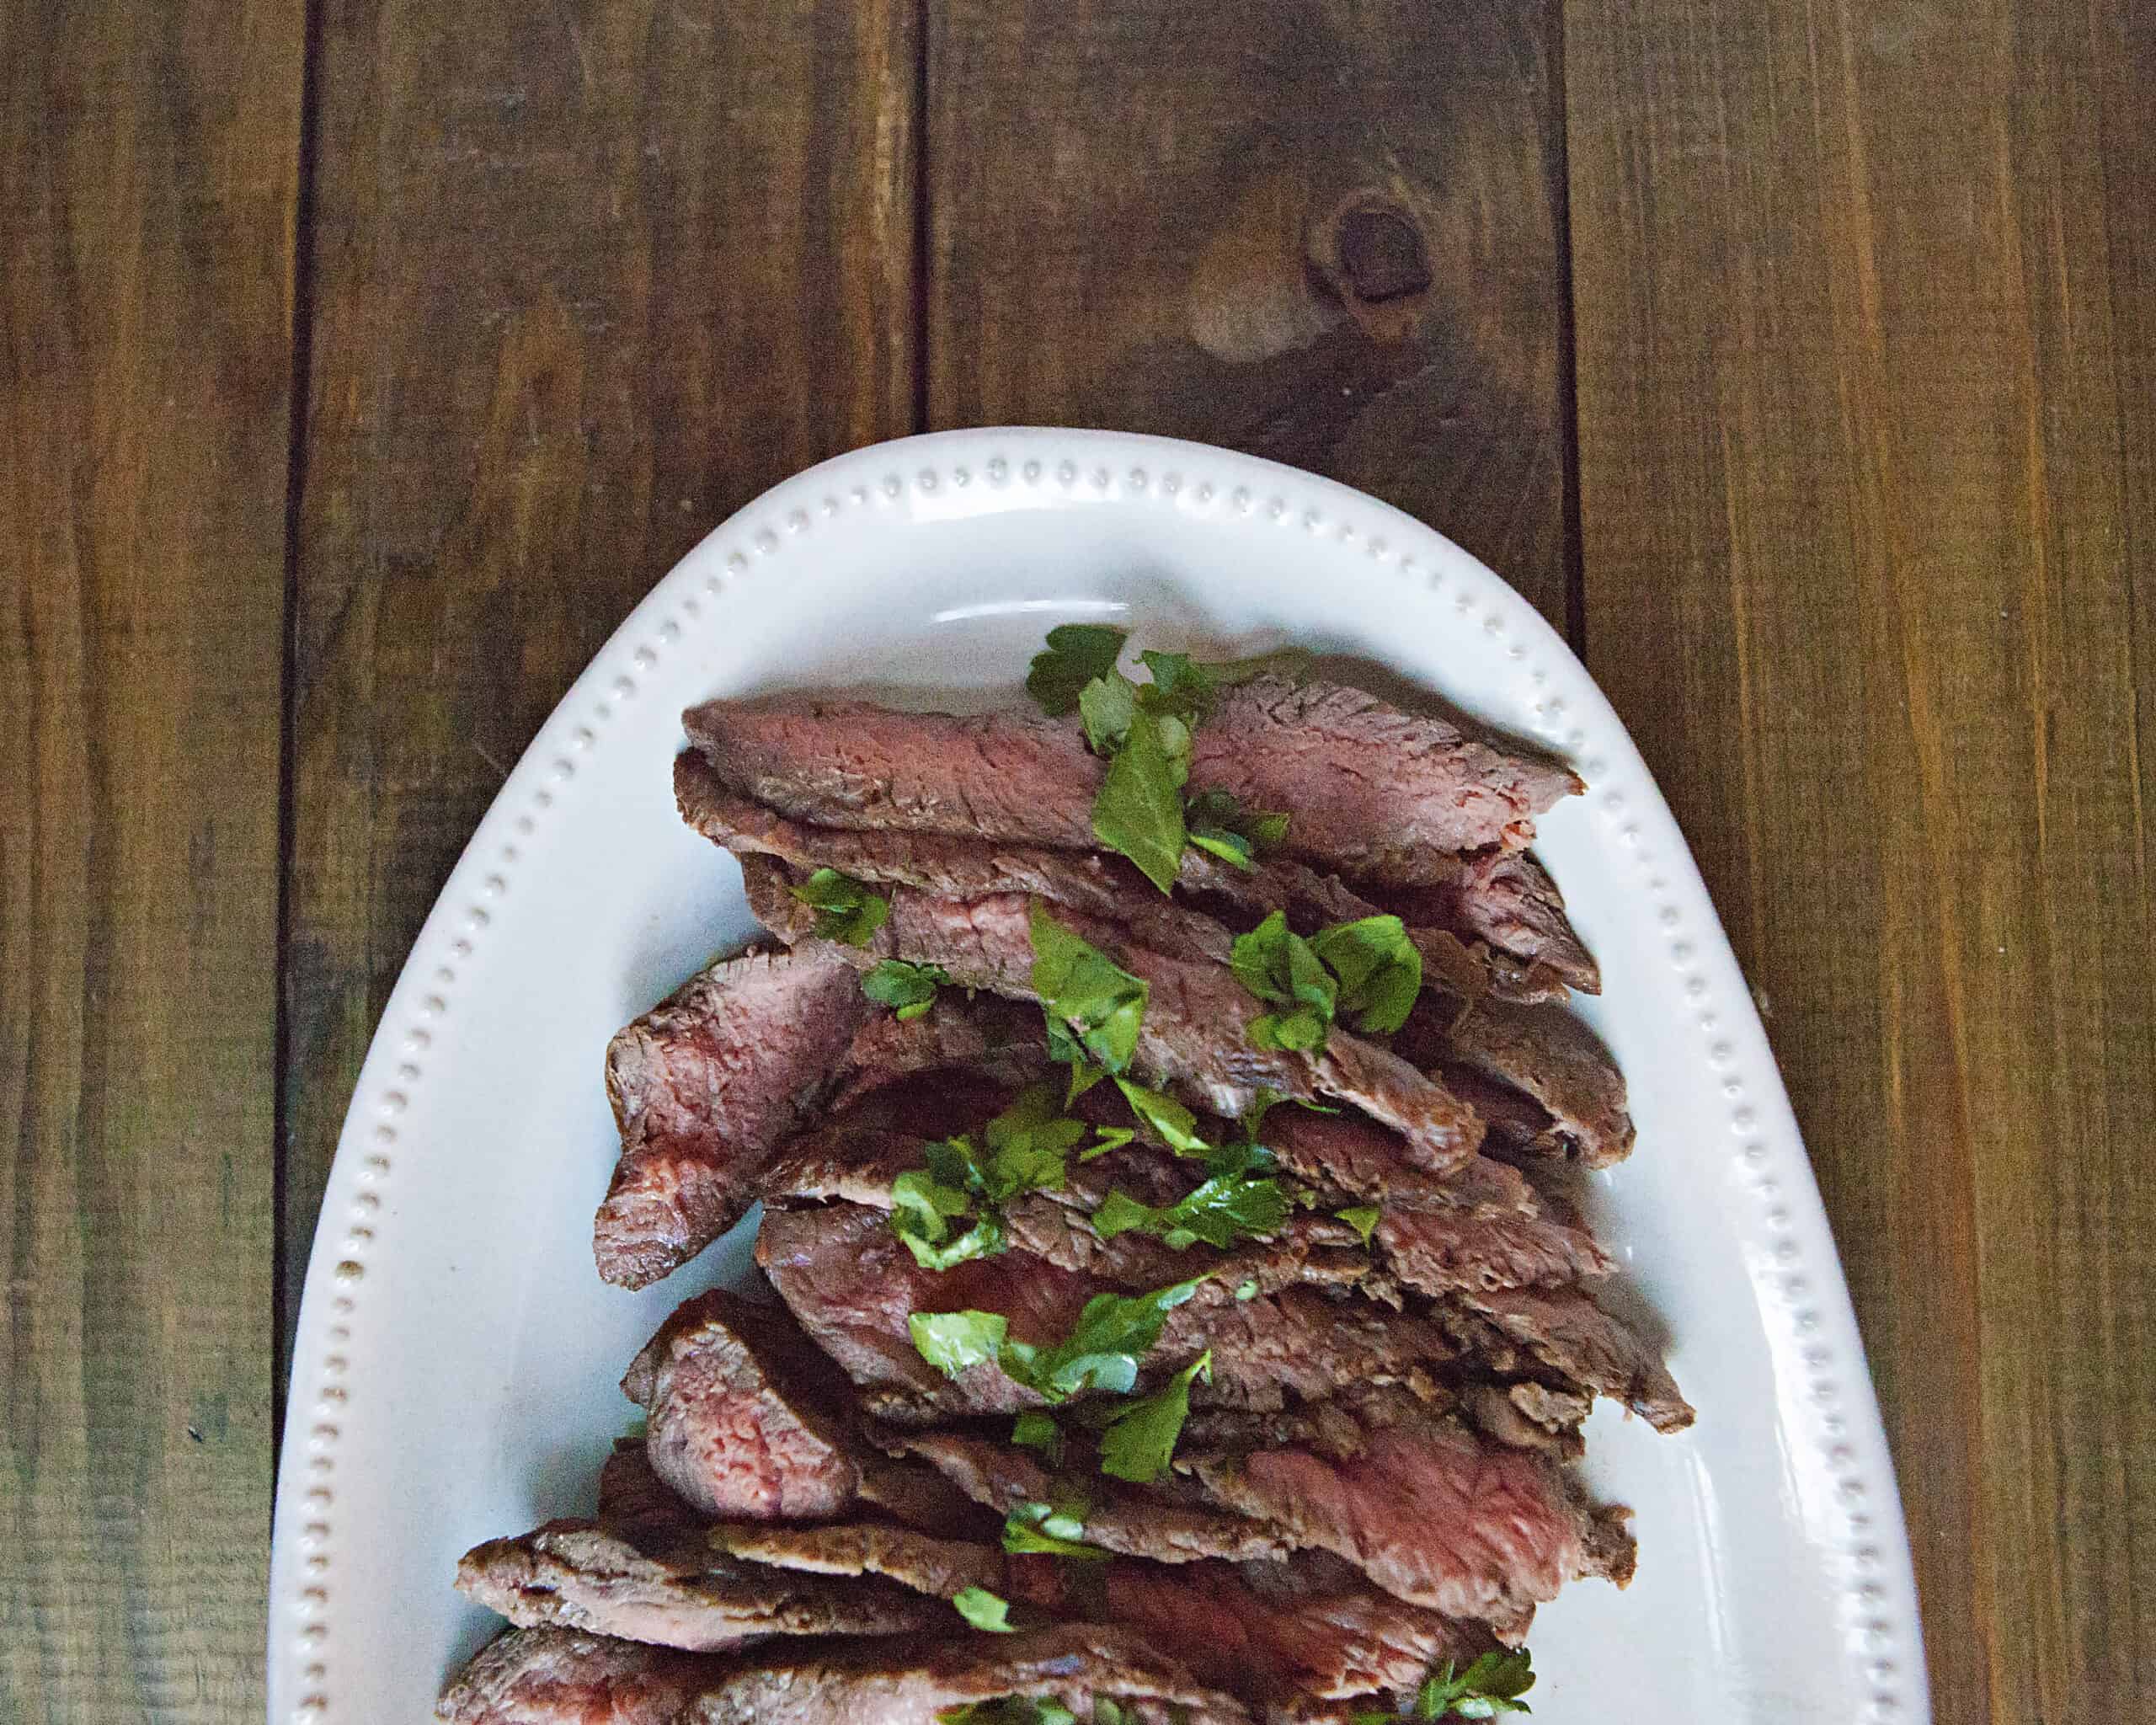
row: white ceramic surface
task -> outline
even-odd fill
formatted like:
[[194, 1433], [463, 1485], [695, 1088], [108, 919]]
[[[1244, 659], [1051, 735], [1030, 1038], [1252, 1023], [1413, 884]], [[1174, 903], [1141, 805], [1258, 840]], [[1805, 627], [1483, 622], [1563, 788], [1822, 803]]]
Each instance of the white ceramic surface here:
[[598, 1461], [633, 1412], [613, 1386], [631, 1354], [675, 1302], [747, 1266], [749, 1226], [662, 1285], [633, 1295], [601, 1284], [590, 1262], [590, 1224], [616, 1150], [600, 1069], [608, 1035], [751, 928], [733, 862], [678, 822], [668, 778], [683, 706], [711, 695], [817, 685], [976, 703], [1011, 696], [1048, 625], [1077, 617], [1138, 623], [1147, 644], [1245, 649], [1286, 638], [1378, 661], [1464, 709], [1571, 758], [1590, 789], [1545, 820], [1538, 847], [1608, 978], [1604, 996], [1580, 1003], [1628, 1075], [1640, 1143], [1631, 1161], [1594, 1179], [1588, 1200], [1630, 1291], [1669, 1334], [1671, 1365], [1701, 1415], [1693, 1432], [1667, 1439], [1604, 1407], [1588, 1428], [1591, 1482], [1636, 1508], [1641, 1570], [1629, 1591], [1580, 1583], [1537, 1619], [1539, 1725], [1677, 1719], [1817, 1725], [1914, 1725], [1929, 1716], [1909, 1562], [1892, 1470], [1836, 1256], [1797, 1130], [1748, 994], [1682, 838], [1626, 733], [1568, 649], [1518, 595], [1441, 536], [1369, 498], [1296, 471], [1196, 445], [1113, 434], [1023, 430], [947, 434], [866, 449], [796, 477], [716, 530], [653, 590], [571, 690], [501, 789], [421, 932], [364, 1065], [328, 1188], [305, 1291], [280, 1477], [270, 1599], [271, 1721], [421, 1722], [445, 1672], [494, 1627], [450, 1588], [456, 1557], [472, 1541], [588, 1508]]

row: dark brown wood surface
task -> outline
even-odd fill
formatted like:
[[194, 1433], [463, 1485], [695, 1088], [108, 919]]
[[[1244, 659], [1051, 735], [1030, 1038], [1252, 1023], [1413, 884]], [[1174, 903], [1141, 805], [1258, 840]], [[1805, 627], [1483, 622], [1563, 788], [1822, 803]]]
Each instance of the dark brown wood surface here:
[[122, 3], [0, 0], [0, 558], [8, 578], [0, 625], [0, 1109], [8, 1323], [0, 1332], [0, 1720], [234, 1722], [259, 1716], [273, 1420], [271, 1354], [280, 681], [303, 8], [284, 0], [241, 0], [157, 19]]
[[2148, 10], [1997, 3], [1961, 19], [1929, 8], [1739, 8], [1653, 0], [1569, 9], [1566, 49], [1588, 660], [1639, 738], [1690, 837], [1768, 1019], [1833, 1218], [1893, 1440], [1917, 1559], [1941, 1721], [2156, 1717], [2156, 930], [2147, 814], [2156, 799], [2156, 163], [2146, 110], [2156, 65]]
[[1833, 1212], [1903, 1476], [1941, 1721], [2149, 1717], [2156, 1695], [2156, 915], [2147, 836], [2156, 766], [2156, 21], [2137, 4], [1710, 8], [1699, 0], [1267, 0], [1249, 6], [930, 0], [728, 8], [640, 0], [533, 9], [410, 0], [126, 7], [0, 1], [0, 1088], [10, 1323], [0, 1343], [0, 1720], [257, 1718], [275, 1388], [323, 1178], [358, 1061], [413, 934], [506, 766], [619, 617], [712, 521], [819, 456], [917, 428], [1033, 420], [1166, 431], [1257, 451], [1363, 485], [1468, 544], [1575, 635], [1671, 793], [1764, 1005]]

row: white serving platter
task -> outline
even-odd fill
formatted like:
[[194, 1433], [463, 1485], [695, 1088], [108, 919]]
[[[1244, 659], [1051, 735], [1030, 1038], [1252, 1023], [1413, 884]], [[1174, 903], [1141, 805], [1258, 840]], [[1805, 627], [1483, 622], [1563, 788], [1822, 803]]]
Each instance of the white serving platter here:
[[1708, 1718], [1732, 1725], [1919, 1725], [1929, 1716], [1911, 1568], [1893, 1477], [1844, 1284], [1803, 1147], [1752, 1001], [1680, 833], [1624, 728], [1562, 640], [1497, 576], [1431, 529], [1355, 491], [1278, 465], [1198, 445], [1113, 433], [1010, 429], [937, 435], [858, 451], [787, 480], [712, 533], [651, 592], [577, 681], [503, 786], [419, 935], [365, 1063], [329, 1180], [305, 1290], [278, 1487], [270, 1615], [270, 1718], [357, 1725], [424, 1721], [443, 1675], [498, 1626], [451, 1589], [456, 1557], [474, 1541], [589, 1509], [598, 1462], [634, 1412], [614, 1386], [629, 1357], [679, 1300], [748, 1271], [752, 1220], [687, 1270], [638, 1295], [603, 1285], [590, 1261], [590, 1222], [616, 1149], [600, 1071], [609, 1034], [752, 929], [733, 861], [680, 825], [669, 782], [684, 705], [720, 693], [835, 686], [899, 701], [979, 706], [1011, 697], [1047, 627], [1075, 618], [1132, 623], [1149, 644], [1245, 650], [1287, 639], [1361, 659], [1573, 762], [1589, 789], [1544, 820], [1537, 847], [1607, 978], [1604, 995], [1578, 1002], [1627, 1074], [1640, 1141], [1631, 1161], [1591, 1179], [1592, 1219], [1625, 1271], [1617, 1298], [1659, 1326], [1699, 1424], [1668, 1439], [1604, 1407], [1588, 1425], [1590, 1483], [1636, 1509], [1641, 1568], [1629, 1591], [1579, 1583], [1536, 1621], [1537, 1725]]

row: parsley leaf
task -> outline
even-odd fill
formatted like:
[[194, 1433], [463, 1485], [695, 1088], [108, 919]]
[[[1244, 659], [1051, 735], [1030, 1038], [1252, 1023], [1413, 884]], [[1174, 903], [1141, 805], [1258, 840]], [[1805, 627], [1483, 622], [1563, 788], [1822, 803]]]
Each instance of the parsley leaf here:
[[1375, 1226], [1380, 1219], [1381, 1211], [1375, 1206], [1358, 1206], [1336, 1211], [1337, 1219], [1348, 1224], [1355, 1229], [1363, 1244], [1368, 1247]]
[[[1005, 1249], [1005, 1231], [995, 1209], [1023, 1191], [1060, 1189], [1065, 1178], [1067, 1155], [1090, 1131], [1086, 1124], [1062, 1114], [1055, 1086], [1031, 1086], [983, 1129], [985, 1156], [964, 1135], [926, 1146], [923, 1169], [908, 1171], [894, 1180], [890, 1225], [923, 1268], [938, 1270]], [[981, 1212], [970, 1227], [954, 1239], [949, 1236], [957, 1221], [978, 1208]]]
[[917, 1350], [931, 1365], [953, 1379], [976, 1365], [998, 1360], [1006, 1344], [1007, 1319], [1001, 1314], [969, 1310], [947, 1313], [915, 1312], [909, 1316], [909, 1330]]
[[1031, 939], [1035, 957], [1030, 983], [1050, 1016], [1050, 1050], [1058, 1050], [1057, 1026], [1066, 1026], [1061, 1046], [1067, 1049], [1074, 1044], [1113, 1073], [1123, 1071], [1135, 1050], [1139, 1029], [1149, 995], [1148, 984], [1127, 972], [1058, 921], [1036, 902], [1032, 910]]
[[898, 1019], [909, 1020], [924, 1014], [933, 1002], [938, 987], [952, 981], [947, 972], [937, 964], [886, 959], [875, 965], [862, 977], [862, 993], [869, 999], [894, 1008]]
[[1187, 799], [1185, 814], [1188, 841], [1247, 872], [1254, 868], [1256, 856], [1263, 850], [1276, 847], [1284, 841], [1289, 824], [1287, 814], [1245, 810], [1232, 793], [1211, 789]]
[[1011, 1339], [1004, 1315], [973, 1310], [947, 1313], [912, 1313], [908, 1326], [917, 1350], [927, 1362], [952, 1378], [976, 1365], [994, 1360], [1011, 1379], [1033, 1390], [1053, 1404], [1091, 1389], [1126, 1395], [1135, 1382], [1139, 1360], [1156, 1343], [1169, 1311], [1189, 1300], [1205, 1278], [1202, 1276], [1138, 1295], [1096, 1295], [1087, 1301], [1071, 1332], [1051, 1348]]
[[1188, 1413], [1190, 1386], [1197, 1377], [1211, 1381], [1212, 1355], [1209, 1348], [1179, 1372], [1161, 1389], [1130, 1404], [1107, 1427], [1101, 1438], [1102, 1473], [1133, 1482], [1150, 1483], [1166, 1468]]
[[1310, 947], [1339, 979], [1337, 1012], [1353, 1015], [1359, 1030], [1388, 1035], [1403, 1025], [1422, 988], [1422, 958], [1396, 916], [1380, 915], [1326, 927], [1310, 937]]
[[1125, 630], [1108, 625], [1071, 623], [1056, 626], [1047, 632], [1045, 649], [1033, 659], [1024, 686], [1046, 713], [1055, 717], [1071, 712], [1079, 703], [1082, 690], [1112, 670], [1128, 637]]
[[889, 916], [889, 900], [868, 890], [863, 883], [834, 868], [824, 868], [815, 870], [805, 882], [790, 888], [792, 897], [819, 911], [813, 932], [815, 937], [856, 947], [865, 947]]
[[[942, 1710], [935, 1716], [938, 1725], [1077, 1725], [1075, 1713], [1053, 1697], [1007, 1696]], [[1113, 1722], [1102, 1719], [1097, 1702], [1094, 1725], [1124, 1725], [1119, 1708]]]
[[1019, 1503], [1006, 1519], [1001, 1547], [1008, 1553], [1038, 1553], [1076, 1558], [1086, 1561], [1104, 1561], [1110, 1554], [1100, 1547], [1082, 1542], [1083, 1512], [1079, 1507], [1027, 1501]]
[[1248, 1179], [1239, 1174], [1214, 1175], [1172, 1206], [1152, 1207], [1141, 1204], [1119, 1191], [1113, 1191], [1091, 1216], [1094, 1231], [1104, 1239], [1137, 1230], [1159, 1236], [1171, 1247], [1181, 1251], [1198, 1242], [1225, 1249], [1239, 1238], [1264, 1236], [1277, 1231], [1286, 1221], [1289, 1205], [1276, 1180]]
[[1196, 1119], [1192, 1112], [1166, 1093], [1138, 1084], [1118, 1076], [1115, 1081], [1137, 1118], [1179, 1156], [1205, 1156], [1213, 1147], [1196, 1131]]
[[[1536, 1681], [1529, 1651], [1523, 1649], [1485, 1652], [1460, 1672], [1450, 1658], [1427, 1680], [1417, 1694], [1412, 1718], [1433, 1722], [1448, 1718], [1489, 1719], [1508, 1713], [1530, 1714], [1532, 1708], [1519, 1699]], [[1400, 1715], [1368, 1712], [1356, 1714], [1354, 1725], [1396, 1725]]]
[[1259, 999], [1285, 1009], [1254, 1018], [1248, 1026], [1251, 1040], [1262, 1049], [1308, 1052], [1322, 1047], [1330, 1031], [1336, 1007], [1337, 985], [1310, 943], [1288, 929], [1283, 913], [1275, 911], [1256, 928], [1235, 938], [1231, 948], [1231, 969], [1247, 991]]
[[1092, 829], [1100, 843], [1129, 857], [1164, 894], [1173, 889], [1187, 837], [1180, 786], [1187, 771], [1188, 733], [1178, 722], [1160, 718], [1141, 708], [1133, 713], [1121, 745], [1114, 752], [1092, 807]]
[[1087, 685], [1076, 702], [1090, 748], [1106, 759], [1125, 742], [1139, 708], [1139, 687], [1126, 677], [1113, 673], [1103, 675]]
[[953, 1596], [952, 1603], [961, 1616], [976, 1629], [997, 1633], [1015, 1633], [1014, 1626], [1008, 1622], [1009, 1602], [990, 1590], [978, 1586], [969, 1586]]
[[1065, 1445], [1062, 1431], [1053, 1416], [1038, 1408], [1021, 1412], [1015, 1419], [1010, 1441], [1016, 1446], [1039, 1450], [1052, 1467], [1061, 1466]]
[[1238, 1302], [1246, 1302], [1257, 1295], [1260, 1285], [1256, 1278], [1248, 1278], [1239, 1284], [1235, 1291], [1235, 1297]]

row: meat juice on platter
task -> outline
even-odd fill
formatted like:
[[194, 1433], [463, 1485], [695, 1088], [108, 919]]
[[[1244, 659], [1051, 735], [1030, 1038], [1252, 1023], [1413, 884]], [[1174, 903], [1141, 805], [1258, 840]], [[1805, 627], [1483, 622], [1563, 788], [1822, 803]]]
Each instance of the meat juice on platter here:
[[474, 1725], [534, 1722], [1295, 1722], [1492, 1717], [1526, 1708], [1534, 1613], [1572, 1581], [1628, 1582], [1636, 1558], [1626, 1509], [1591, 1501], [1576, 1473], [1588, 1410], [1605, 1397], [1669, 1433], [1694, 1417], [1654, 1348], [1595, 1295], [1614, 1268], [1565, 1194], [1570, 1170], [1621, 1162], [1634, 1144], [1622, 1076], [1565, 1000], [1601, 980], [1530, 848], [1537, 816], [1582, 787], [1565, 766], [1307, 675], [1294, 653], [1219, 665], [1129, 648], [1121, 629], [1062, 626], [1026, 675], [1030, 703], [963, 718], [805, 697], [711, 702], [689, 711], [674, 782], [683, 820], [736, 857], [766, 941], [712, 964], [614, 1038], [605, 1070], [622, 1149], [593, 1233], [597, 1274], [640, 1288], [687, 1264], [760, 1201], [760, 1290], [704, 1293], [680, 1307], [625, 1371], [642, 1423], [604, 1465], [595, 1518], [558, 1520], [468, 1552], [456, 1584], [512, 1625], [447, 1684], [440, 1717]]

